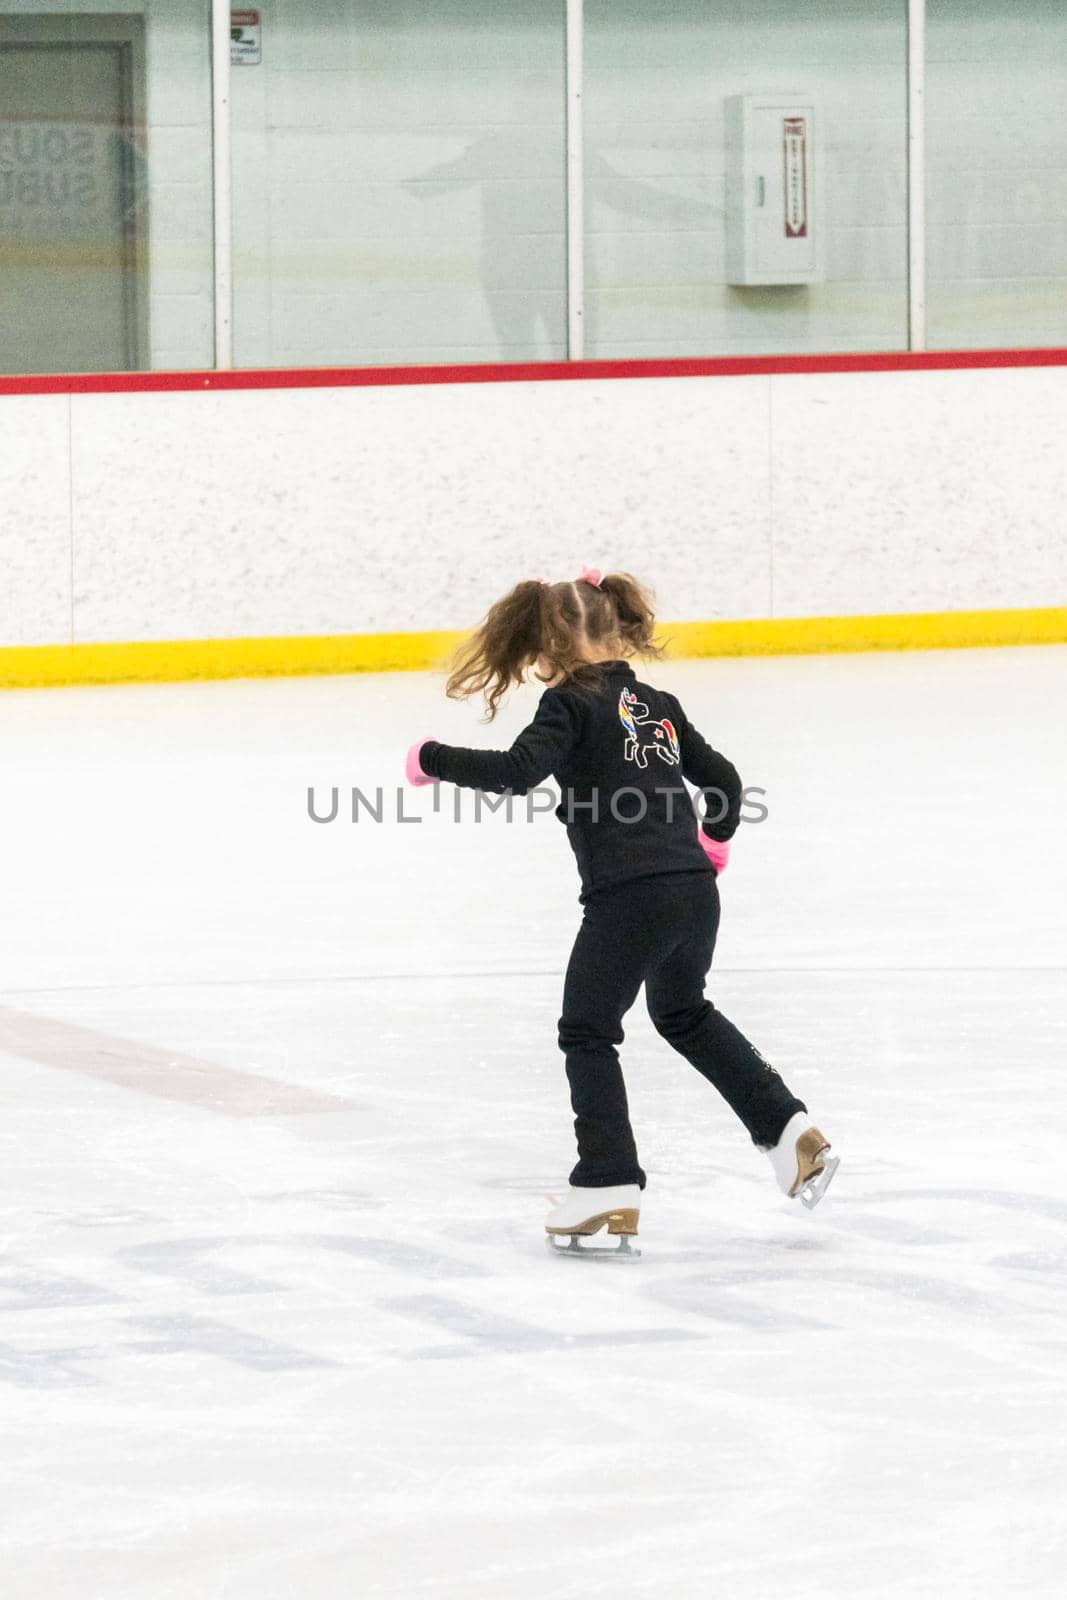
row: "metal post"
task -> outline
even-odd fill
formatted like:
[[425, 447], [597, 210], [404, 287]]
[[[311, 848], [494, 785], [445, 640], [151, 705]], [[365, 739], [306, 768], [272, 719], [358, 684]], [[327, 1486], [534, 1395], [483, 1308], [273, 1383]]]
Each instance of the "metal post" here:
[[925, 220], [925, 126], [926, 0], [908, 0], [907, 47], [907, 183], [908, 205], [908, 326], [910, 351], [923, 351], [926, 346], [926, 253]]
[[584, 0], [566, 0], [566, 154], [567, 194], [566, 211], [568, 360], [582, 360], [584, 355], [584, 245], [583, 84]]
[[212, 80], [214, 224], [213, 276], [214, 298], [215, 366], [218, 370], [233, 367], [233, 284], [231, 80], [231, 0], [212, 0]]

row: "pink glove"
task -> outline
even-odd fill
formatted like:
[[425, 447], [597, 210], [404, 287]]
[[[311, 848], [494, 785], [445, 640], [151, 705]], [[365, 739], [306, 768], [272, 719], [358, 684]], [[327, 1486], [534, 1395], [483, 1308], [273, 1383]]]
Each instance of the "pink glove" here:
[[707, 836], [702, 829], [698, 829], [698, 839], [709, 861], [719, 876], [724, 871], [729, 862], [730, 848], [730, 841], [717, 841]]
[[423, 770], [419, 759], [421, 751], [424, 745], [430, 742], [438, 742], [428, 739], [422, 739], [412, 746], [407, 753], [405, 768], [407, 781], [414, 786], [424, 786], [438, 781]]

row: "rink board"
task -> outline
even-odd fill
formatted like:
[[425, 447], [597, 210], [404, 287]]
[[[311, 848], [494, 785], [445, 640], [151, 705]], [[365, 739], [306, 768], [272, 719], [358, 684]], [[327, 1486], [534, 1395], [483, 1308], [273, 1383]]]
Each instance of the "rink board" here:
[[581, 365], [566, 375], [507, 368], [303, 374], [143, 374], [131, 379], [31, 380], [0, 397], [5, 446], [0, 458], [0, 653], [0, 677], [10, 683], [377, 670], [433, 665], [500, 594], [526, 575], [570, 579], [584, 563], [635, 573], [650, 585], [679, 655], [808, 651], [1062, 640], [1067, 568], [1061, 509], [1067, 501], [1067, 367], [1048, 351], [1036, 362], [989, 352], [925, 367], [903, 357], [890, 366], [762, 363]]
[[[0, 688], [355, 673], [441, 668], [465, 635], [457, 631], [253, 639], [226, 639], [0, 648]], [[659, 637], [674, 659], [1025, 645], [1067, 642], [1067, 607], [881, 616], [771, 619], [760, 621], [663, 624]]]

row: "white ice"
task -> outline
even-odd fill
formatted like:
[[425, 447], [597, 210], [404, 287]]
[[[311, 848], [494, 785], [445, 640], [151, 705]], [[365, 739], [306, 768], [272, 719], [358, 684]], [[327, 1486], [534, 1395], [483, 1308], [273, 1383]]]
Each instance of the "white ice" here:
[[[769, 820], [742, 828], [728, 873], [713, 995], [803, 1095], [844, 1160], [829, 1198], [810, 1216], [787, 1203], [730, 1112], [634, 1010], [623, 1055], [648, 1186], [641, 1222], [644, 1258], [630, 1268], [550, 1259], [541, 1220], [574, 1160], [569, 1109], [554, 1035], [562, 969], [578, 917], [572, 857], [556, 820], [433, 816], [427, 791], [405, 799], [418, 823], [346, 821], [350, 788], [394, 796], [405, 748], [418, 735], [504, 744], [533, 704], [528, 696], [488, 731], [429, 675], [12, 693], [0, 697], [3, 942], [0, 1000], [0, 1591], [13, 1600], [699, 1600], [709, 1597], [1060, 1597], [1067, 1593], [1067, 983], [1065, 845], [1067, 648], [664, 665], [647, 674], [680, 692], [690, 716], [767, 796]], [[342, 790], [339, 821], [309, 821], [307, 787]]]

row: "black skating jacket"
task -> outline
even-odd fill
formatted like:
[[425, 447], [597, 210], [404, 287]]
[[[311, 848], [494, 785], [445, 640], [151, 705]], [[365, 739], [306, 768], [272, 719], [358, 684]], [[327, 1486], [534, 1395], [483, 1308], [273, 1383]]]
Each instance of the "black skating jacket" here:
[[429, 741], [421, 747], [421, 768], [434, 778], [491, 793], [525, 795], [552, 775], [562, 791], [556, 816], [565, 823], [581, 876], [582, 898], [629, 880], [676, 872], [714, 871], [699, 843], [693, 806], [684, 779], [709, 795], [703, 831], [716, 841], [730, 839], [738, 826], [742, 792], [740, 776], [729, 761], [711, 748], [687, 719], [677, 697], [638, 681], [627, 662], [606, 662], [599, 690], [589, 690], [566, 684], [545, 690], [534, 718], [507, 751], [483, 751]]

